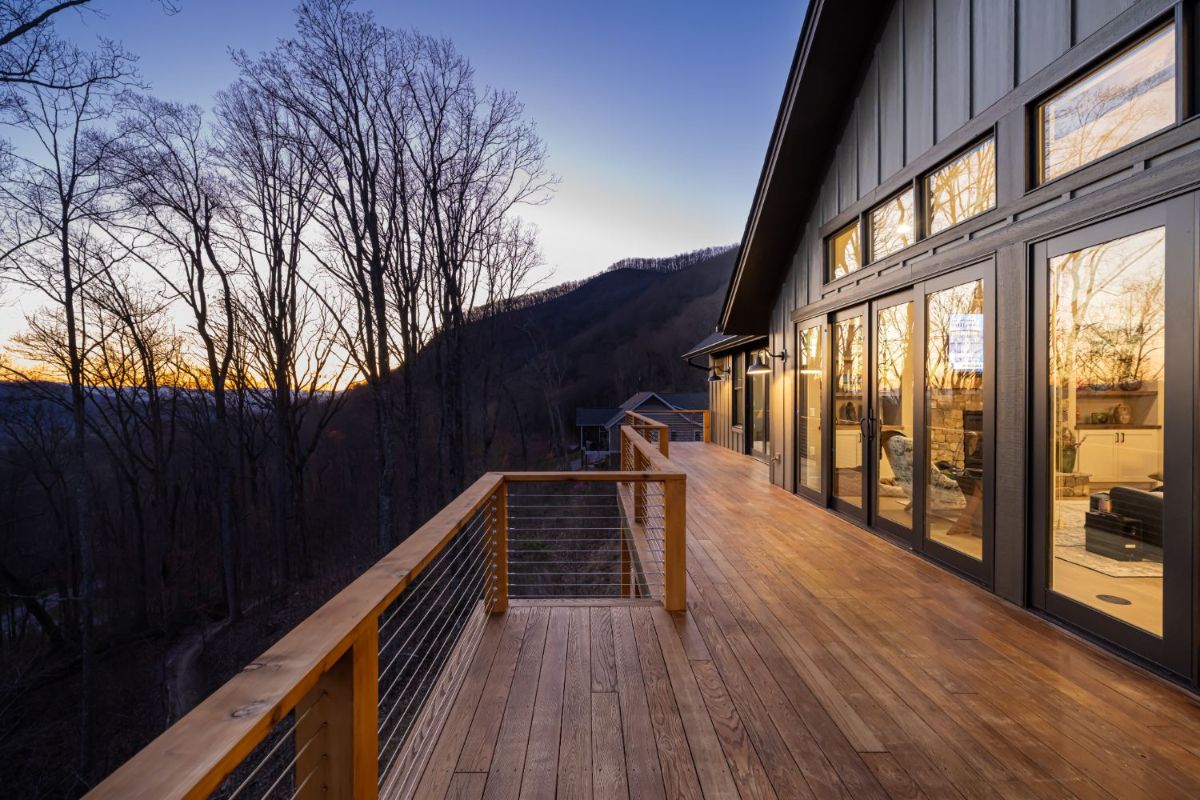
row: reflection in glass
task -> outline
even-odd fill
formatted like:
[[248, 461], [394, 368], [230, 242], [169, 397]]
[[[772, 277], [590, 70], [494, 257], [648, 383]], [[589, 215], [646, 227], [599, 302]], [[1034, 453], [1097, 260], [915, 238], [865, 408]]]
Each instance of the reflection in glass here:
[[856, 506], [862, 506], [862, 432], [860, 424], [864, 411], [865, 359], [863, 318], [859, 316], [837, 322], [834, 326], [833, 349], [834, 410], [836, 422], [834, 440], [834, 495]]
[[1164, 285], [1165, 271], [1164, 228], [1157, 228], [1052, 258], [1049, 267], [1051, 433], [1050, 450], [1053, 466], [1050, 589], [1156, 635], [1162, 636], [1164, 465]]
[[925, 179], [927, 230], [931, 235], [995, 207], [996, 198], [995, 140], [990, 138], [931, 173]]
[[823, 380], [824, 371], [823, 358], [823, 325], [816, 325], [800, 330], [798, 346], [798, 368], [799, 372], [797, 405], [798, 413], [798, 479], [801, 485], [819, 492], [822, 488], [822, 438], [824, 401]]
[[926, 439], [930, 467], [925, 486], [926, 537], [976, 559], [982, 559], [985, 442], [983, 429], [985, 358], [984, 286], [981, 279], [928, 294], [926, 301], [927, 328], [926, 351]]
[[914, 239], [913, 204], [913, 191], [910, 189], [893, 197], [871, 211], [870, 216], [870, 261], [876, 261], [898, 251], [911, 244]]
[[1174, 123], [1176, 118], [1175, 101], [1175, 34], [1173, 25], [1168, 25], [1054, 96], [1041, 107], [1042, 149], [1042, 180], [1050, 180]]
[[914, 370], [912, 349], [913, 323], [911, 302], [881, 309], [877, 315], [876, 348], [875, 408], [880, 432], [876, 443], [877, 475], [876, 510], [879, 518], [890, 520], [906, 528], [912, 528], [912, 517], [914, 462], [914, 399], [913, 394]]
[[861, 267], [859, 225], [855, 222], [833, 235], [829, 241], [830, 252], [829, 257], [830, 272], [829, 279], [834, 280], [857, 270]]
[[744, 354], [738, 353], [733, 356], [732, 382], [731, 386], [732, 426], [742, 426], [744, 422], [744, 400], [743, 395], [745, 360]]
[[[770, 373], [750, 375], [751, 434], [752, 452], [762, 455], [768, 455], [769, 434], [768, 430], [769, 412], [769, 399]], [[750, 356], [751, 364], [756, 357], [761, 359], [763, 364], [771, 363], [771, 358], [765, 349]]]

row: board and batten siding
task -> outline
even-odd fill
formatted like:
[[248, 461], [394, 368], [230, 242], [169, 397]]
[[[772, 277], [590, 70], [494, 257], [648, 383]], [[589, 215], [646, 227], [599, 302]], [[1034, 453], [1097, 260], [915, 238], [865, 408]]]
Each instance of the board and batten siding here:
[[709, 383], [710, 434], [713, 443], [728, 448], [733, 448], [732, 435], [731, 403], [732, 393], [732, 356], [725, 355], [710, 357], [710, 365], [716, 368], [717, 373], [725, 376], [723, 380]]
[[[971, 122], [987, 115], [1002, 98], [1136, 4], [1138, 0], [897, 0], [890, 10], [868, 63], [858, 66], [863, 76], [809, 217], [797, 222], [797, 246], [771, 315], [770, 342], [771, 352], [793, 351], [796, 346], [792, 312], [826, 298], [823, 229], [853, 207], [880, 201], [909, 185], [911, 166]], [[772, 452], [780, 457], [772, 473], [775, 484], [791, 489], [794, 481], [794, 362], [790, 357], [785, 364], [774, 363], [771, 422]]]

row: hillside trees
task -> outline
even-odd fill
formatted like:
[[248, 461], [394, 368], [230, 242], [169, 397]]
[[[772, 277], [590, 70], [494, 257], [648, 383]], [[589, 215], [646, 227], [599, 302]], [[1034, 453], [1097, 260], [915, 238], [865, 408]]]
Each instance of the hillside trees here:
[[[492, 460], [502, 413], [515, 403], [496, 337], [466, 336], [467, 325], [494, 326], [496, 311], [517, 306], [541, 265], [535, 231], [515, 216], [521, 204], [544, 201], [552, 185], [543, 146], [514, 95], [480, 87], [468, 62], [449, 42], [384, 28], [343, 0], [302, 2], [294, 36], [262, 57], [236, 56], [243, 75], [216, 99], [215, 113], [141, 94], [127, 55], [115, 44], [92, 55], [48, 37], [33, 80], [1, 81], [0, 121], [20, 134], [0, 165], [0, 286], [42, 299], [0, 367], [0, 497], [14, 513], [0, 581], [26, 608], [0, 629], [0, 658], [42, 665], [13, 686], [15, 696], [70, 674], [78, 657], [80, 722], [72, 734], [55, 733], [48, 746], [77, 743], [80, 787], [99, 772], [92, 753], [97, 655], [110, 642], [173, 637], [232, 623], [307, 579], [343, 575], [394, 544]], [[176, 712], [163, 704], [149, 713], [150, 734]], [[49, 4], [16, 0], [23, 13]], [[28, 751], [0, 756], [24, 764]], [[40, 22], [28, 31], [53, 37]]]
[[96, 266], [111, 257], [96, 232], [97, 218], [105, 215], [104, 199], [110, 188], [100, 177], [99, 165], [110, 156], [115, 141], [100, 125], [111, 116], [116, 94], [132, 80], [132, 63], [121, 53], [108, 52], [95, 56], [64, 46], [47, 50], [38, 66], [38, 79], [17, 83], [5, 93], [5, 111], [14, 126], [37, 143], [3, 174], [0, 194], [13, 219], [22, 222], [12, 228], [19, 240], [8, 244], [4, 266], [7, 277], [26, 288], [42, 294], [61, 323], [60, 335], [47, 355], [59, 365], [67, 385], [72, 429], [69, 461], [69, 480], [78, 558], [82, 703], [79, 724], [79, 766], [84, 775], [90, 770], [92, 721], [89, 700], [93, 677], [95, 558], [88, 489], [86, 384], [84, 370], [86, 339], [81, 327], [89, 302], [87, 290]]

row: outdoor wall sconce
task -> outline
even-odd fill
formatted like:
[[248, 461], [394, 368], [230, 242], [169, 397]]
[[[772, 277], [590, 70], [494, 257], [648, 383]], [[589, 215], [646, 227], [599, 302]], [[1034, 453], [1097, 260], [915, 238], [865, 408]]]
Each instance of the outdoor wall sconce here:
[[[761, 353], [755, 356], [755, 360], [747, 369], [745, 373], [751, 375], [770, 374], [772, 370], [770, 364], [764, 362]], [[771, 358], [778, 358], [786, 361], [787, 355], [786, 350], [781, 350], [779, 354], [767, 352], [767, 356]]]

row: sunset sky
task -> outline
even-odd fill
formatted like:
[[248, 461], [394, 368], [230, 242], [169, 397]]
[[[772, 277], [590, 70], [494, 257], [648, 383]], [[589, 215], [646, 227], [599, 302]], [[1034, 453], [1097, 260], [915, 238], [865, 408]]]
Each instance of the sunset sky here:
[[[480, 82], [517, 92], [548, 147], [550, 167], [562, 180], [551, 203], [523, 213], [538, 226], [551, 283], [584, 277], [623, 257], [665, 255], [740, 238], [803, 17], [804, 3], [797, 0], [757, 0], [753, 3], [608, 1], [603, 3], [475, 0], [365, 0], [357, 7], [373, 11], [382, 23], [449, 37], [474, 64]], [[263, 51], [292, 31], [295, 0], [177, 0], [178, 13], [166, 14], [152, 0], [105, 0], [95, 12], [65, 14], [59, 30], [68, 38], [85, 45], [99, 35], [119, 40], [140, 58], [140, 69], [155, 95], [211, 108], [213, 95], [237, 76], [228, 50]], [[0, 314], [0, 338], [19, 330], [30, 299], [10, 296]]]

